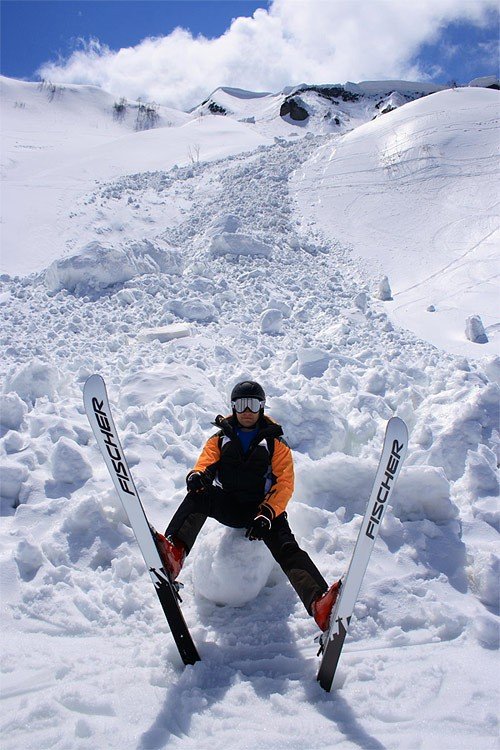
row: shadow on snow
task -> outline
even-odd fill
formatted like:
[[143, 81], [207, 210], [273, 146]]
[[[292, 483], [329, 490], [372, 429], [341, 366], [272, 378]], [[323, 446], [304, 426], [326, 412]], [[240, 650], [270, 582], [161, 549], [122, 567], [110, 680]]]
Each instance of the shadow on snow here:
[[[153, 723], [142, 735], [137, 746], [138, 750], [160, 750], [168, 745], [171, 737], [188, 737], [193, 716], [205, 713], [222, 701], [227, 693], [236, 685], [250, 686], [251, 692], [264, 701], [276, 694], [285, 696], [293, 680], [299, 681], [306, 693], [308, 702], [348, 740], [363, 750], [384, 750], [384, 746], [364, 729], [345, 700], [337, 691], [327, 695], [315, 680], [315, 675], [310, 668], [311, 660], [305, 659], [296, 646], [295, 637], [289, 627], [288, 620], [296, 605], [296, 594], [286, 580], [272, 586], [266, 587], [256, 599], [242, 608], [221, 607], [201, 598], [196, 601], [199, 619], [210, 631], [212, 641], [201, 645], [202, 662], [184, 669], [177, 682], [168, 688], [164, 701]], [[311, 656], [315, 653], [316, 645], [311, 641]]]

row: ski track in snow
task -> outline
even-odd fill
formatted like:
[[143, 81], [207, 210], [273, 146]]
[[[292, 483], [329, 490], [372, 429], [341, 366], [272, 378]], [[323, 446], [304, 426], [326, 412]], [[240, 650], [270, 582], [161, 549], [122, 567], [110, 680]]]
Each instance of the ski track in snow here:
[[[49, 291], [41, 274], [2, 282], [0, 304], [6, 388], [24, 397], [3, 403], [11, 425], [3, 430], [2, 450], [9, 490], [3, 500], [2, 588], [4, 635], [2, 666], [4, 748], [202, 748], [283, 748], [339, 748], [495, 748], [497, 740], [494, 650], [498, 636], [496, 593], [498, 511], [494, 511], [499, 367], [493, 360], [483, 365], [445, 354], [390, 323], [382, 303], [372, 297], [372, 282], [347, 249], [302, 226], [288, 188], [290, 175], [317, 149], [321, 139], [306, 137], [212, 163], [125, 177], [95, 188], [75, 209], [79, 222], [105, 234], [109, 216], [120, 214], [140, 233], [133, 211], [145, 211], [153, 196], [176, 203], [178, 214], [173, 226], [156, 211], [150, 237], [167, 242], [185, 258], [184, 274], [146, 274], [102, 291]], [[291, 527], [330, 581], [342, 574], [348, 563], [375, 469], [386, 421], [394, 412], [407, 421], [411, 432], [409, 456], [370, 563], [331, 696], [316, 684], [315, 626], [276, 566], [258, 597], [241, 607], [220, 606], [203, 597], [203, 579], [194, 572], [213, 540], [238, 550], [242, 535], [209, 521], [183, 571], [185, 616], [203, 661], [184, 669], [168, 632], [141, 558], [83, 414], [81, 387], [95, 370], [105, 377], [123, 444], [150, 521], [162, 530], [183, 496], [184, 478], [210, 431], [214, 415], [227, 412], [227, 397], [235, 380], [250, 376], [265, 384], [271, 414], [282, 423], [295, 455], [297, 484], [290, 510]], [[269, 257], [218, 255], [211, 244], [214, 219], [223, 222], [237, 216], [238, 233], [269, 248]], [[139, 338], [142, 328], [188, 322], [191, 336], [164, 344]], [[267, 332], [263, 316], [273, 309], [276, 331]], [[238, 559], [227, 575], [243, 575], [245, 565]], [[66, 478], [61, 464], [69, 459], [72, 473]]]

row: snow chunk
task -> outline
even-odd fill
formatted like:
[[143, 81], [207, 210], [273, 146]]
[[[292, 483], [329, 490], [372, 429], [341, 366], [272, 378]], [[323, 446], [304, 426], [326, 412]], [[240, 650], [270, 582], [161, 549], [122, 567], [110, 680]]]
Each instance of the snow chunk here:
[[221, 409], [221, 399], [220, 394], [206, 375], [197, 368], [178, 364], [174, 367], [170, 365], [157, 365], [129, 376], [123, 380], [120, 395], [120, 406], [124, 411], [130, 407], [155, 405], [167, 399], [174, 403], [183, 405], [195, 404], [210, 415]]
[[82, 293], [89, 289], [101, 289], [111, 285], [128, 281], [136, 276], [151, 273], [165, 272], [178, 275], [182, 273], [183, 265], [182, 258], [179, 252], [158, 241], [143, 240], [120, 247], [115, 247], [94, 241], [87, 244], [78, 252], [70, 256], [55, 261], [45, 270], [45, 285], [54, 292], [63, 289]]
[[0, 472], [0, 495], [5, 498], [14, 502], [13, 507], [17, 504], [23, 482], [27, 480], [29, 472], [26, 466], [12, 461], [5, 461], [1, 463]]
[[461, 479], [457, 481], [455, 488], [462, 507], [466, 508], [471, 507], [474, 517], [479, 519], [489, 524], [494, 528], [500, 531], [500, 510], [498, 502], [499, 490], [496, 456], [494, 452], [484, 445], [479, 445], [477, 451], [468, 450], [465, 471]]
[[284, 300], [277, 297], [272, 297], [269, 301], [268, 309], [278, 310], [282, 313], [285, 318], [290, 318], [292, 314], [292, 309], [289, 304], [287, 304]]
[[179, 338], [191, 336], [191, 332], [189, 326], [181, 324], [170, 324], [172, 325], [142, 330], [139, 335], [139, 339], [147, 341], [157, 340], [163, 343]]
[[216, 316], [216, 309], [212, 304], [203, 302], [199, 300], [180, 300], [172, 300], [168, 306], [171, 311], [172, 312], [179, 317], [189, 321], [204, 322], [211, 322]]
[[25, 402], [21, 399], [17, 393], [14, 392], [0, 395], [0, 424], [5, 428], [12, 430], [19, 430], [26, 414], [28, 410]]
[[149, 273], [161, 272], [176, 275], [182, 275], [184, 265], [182, 254], [177, 250], [173, 248], [165, 242], [156, 238], [154, 241], [146, 239], [130, 242], [124, 247], [124, 251], [128, 257], [130, 257], [136, 266], [138, 275]]
[[295, 496], [299, 501], [304, 502], [313, 507], [326, 509], [333, 512], [342, 507], [347, 508], [350, 515], [364, 513], [375, 475], [376, 466], [367, 462], [360, 462], [358, 458], [338, 453], [324, 451], [322, 456], [318, 456], [309, 451], [311, 457], [295, 454], [297, 467], [296, 478]]
[[383, 276], [379, 284], [377, 292], [377, 298], [382, 301], [389, 301], [393, 299], [390, 284], [387, 276]]
[[476, 593], [481, 602], [486, 605], [494, 608], [498, 607], [499, 593], [500, 567], [500, 558], [493, 552], [486, 552], [484, 553], [477, 553], [474, 557], [474, 561], [472, 567], [472, 574]]
[[274, 560], [266, 546], [259, 542], [251, 542], [245, 538], [243, 530], [225, 528], [218, 526], [206, 534], [196, 547], [196, 557], [193, 564], [193, 583], [196, 591], [207, 599], [219, 605], [226, 605], [240, 607], [255, 598], [266, 584], [274, 564]]
[[228, 214], [217, 218], [212, 221], [207, 232], [208, 234], [213, 236], [228, 233], [235, 233], [241, 228], [241, 221], [239, 217], [233, 214]]
[[387, 381], [385, 375], [376, 368], [371, 368], [364, 374], [362, 382], [365, 390], [369, 393], [377, 395], [384, 396], [387, 388]]
[[29, 441], [23, 435], [16, 431], [12, 430], [8, 430], [5, 434], [1, 441], [1, 444], [5, 450], [6, 453], [9, 454], [17, 453], [27, 447]]
[[212, 238], [209, 249], [213, 256], [233, 255], [271, 257], [272, 253], [272, 247], [250, 236], [234, 233], [224, 232]]
[[126, 281], [134, 277], [135, 269], [121, 249], [106, 246], [94, 241], [84, 246], [79, 253], [71, 256], [54, 261], [45, 272], [45, 285], [54, 292], [63, 289], [74, 291], [85, 288], [98, 289], [117, 283]]
[[362, 312], [365, 313], [367, 308], [368, 300], [368, 296], [365, 291], [361, 291], [354, 297], [353, 302], [354, 306]]
[[283, 313], [277, 309], [268, 309], [261, 315], [260, 324], [261, 332], [269, 334], [279, 334], [282, 332], [283, 324]]
[[484, 647], [490, 649], [498, 650], [500, 643], [500, 635], [497, 618], [489, 614], [483, 615], [475, 616], [472, 623], [473, 631], [479, 643]]
[[320, 378], [328, 367], [330, 360], [329, 354], [325, 351], [319, 348], [302, 348], [297, 351], [298, 359], [299, 372], [307, 378]]
[[121, 289], [118, 293], [114, 295], [114, 299], [116, 299], [121, 305], [126, 306], [134, 304], [137, 302], [137, 297], [135, 292], [129, 289]]
[[24, 580], [29, 581], [33, 579], [41, 566], [43, 565], [45, 558], [39, 547], [26, 539], [22, 539], [18, 545], [15, 554], [15, 559], [21, 576]]
[[466, 318], [466, 331], [465, 331], [467, 339], [474, 343], [488, 343], [488, 339], [481, 319], [479, 315], [474, 315]]
[[455, 519], [459, 514], [458, 509], [450, 498], [450, 485], [442, 468], [427, 466], [409, 467], [403, 470], [394, 491], [394, 497], [392, 502], [394, 515], [402, 521], [429, 520], [437, 523]]
[[7, 386], [6, 390], [14, 391], [23, 400], [29, 402], [34, 402], [36, 398], [46, 396], [52, 400], [59, 384], [59, 376], [56, 368], [40, 360], [36, 359], [24, 365], [7, 379]]
[[500, 386], [500, 356], [493, 356], [482, 361], [482, 368], [490, 381]]
[[52, 452], [51, 458], [52, 474], [54, 479], [61, 482], [76, 485], [81, 485], [93, 476], [93, 471], [91, 466], [78, 444], [69, 438], [61, 437], [57, 442]]
[[498, 408], [500, 391], [497, 385], [492, 383], [480, 390], [472, 391], [468, 401], [454, 405], [453, 420], [449, 422], [435, 440], [428, 453], [426, 462], [435, 466], [443, 467], [449, 479], [456, 480], [464, 474], [468, 450], [477, 450], [478, 445], [482, 443], [482, 436], [492, 430], [497, 429], [499, 417]]
[[[312, 394], [300, 394], [293, 398], [273, 398], [273, 416], [277, 421], [286, 425], [286, 433], [285, 437], [292, 449], [307, 454], [314, 459], [318, 459], [335, 451], [345, 451], [348, 431], [347, 421], [333, 409], [330, 402], [320, 395]], [[299, 472], [296, 479], [299, 481]]]

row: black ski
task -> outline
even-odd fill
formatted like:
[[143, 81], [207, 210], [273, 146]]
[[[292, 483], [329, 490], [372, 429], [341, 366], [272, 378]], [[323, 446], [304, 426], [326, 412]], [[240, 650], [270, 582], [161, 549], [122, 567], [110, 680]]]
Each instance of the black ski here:
[[170, 579], [167, 571], [163, 568], [150, 525], [148, 521], [131, 475], [112, 417], [104, 381], [100, 375], [94, 374], [86, 382], [84, 388], [84, 406], [99, 447], [125, 511], [129, 519], [174, 639], [184, 664], [193, 664], [200, 659], [179, 606], [179, 596], [177, 586]]

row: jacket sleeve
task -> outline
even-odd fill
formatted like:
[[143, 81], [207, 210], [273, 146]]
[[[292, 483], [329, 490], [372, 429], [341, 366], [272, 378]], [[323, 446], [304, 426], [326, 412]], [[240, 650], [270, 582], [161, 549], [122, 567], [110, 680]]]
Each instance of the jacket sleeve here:
[[271, 468], [275, 481], [265, 498], [264, 502], [261, 507], [261, 511], [267, 512], [267, 515], [270, 515], [272, 520], [277, 516], [284, 512], [293, 493], [294, 489], [294, 473], [292, 453], [286, 442], [276, 439], [274, 449]]
[[188, 477], [193, 471], [206, 472], [211, 475], [212, 480], [215, 476], [217, 465], [220, 459], [219, 437], [217, 434], [210, 437], [207, 441], [196, 463], [191, 472], [189, 472]]

